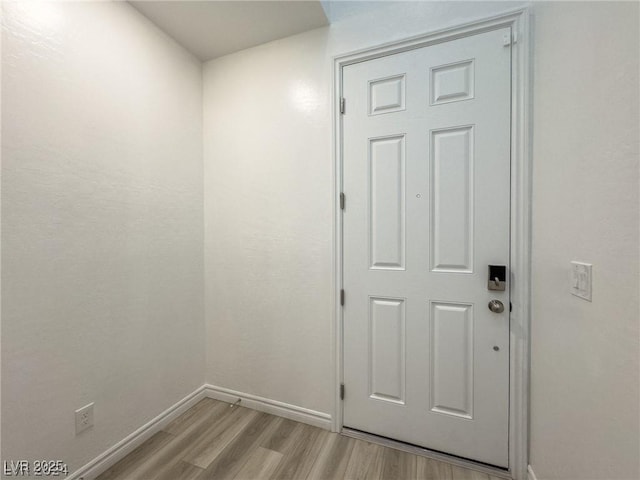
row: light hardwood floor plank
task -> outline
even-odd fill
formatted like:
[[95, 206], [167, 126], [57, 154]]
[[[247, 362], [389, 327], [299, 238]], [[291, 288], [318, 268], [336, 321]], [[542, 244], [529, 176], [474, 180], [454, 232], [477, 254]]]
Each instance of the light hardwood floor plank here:
[[239, 406], [233, 408], [233, 412], [217, 425], [216, 428], [210, 430], [200, 437], [190, 448], [188, 454], [183, 457], [183, 460], [196, 466], [206, 469], [220, 454], [246, 427], [257, 416], [259, 412], [253, 410], [249, 410]]
[[270, 436], [280, 423], [280, 419], [271, 415], [263, 413], [259, 413], [236, 438], [213, 460], [200, 477], [202, 479], [210, 479], [223, 480], [232, 479], [240, 470], [252, 452], [257, 449], [260, 443]]
[[328, 432], [312, 426], [307, 425], [303, 425], [302, 431], [291, 448], [287, 451], [278, 468], [271, 477], [273, 480], [298, 480], [306, 478], [312, 467], [320, 446], [324, 440], [325, 436]]
[[165, 469], [157, 475], [152, 477], [155, 480], [196, 480], [200, 478], [204, 471], [203, 469], [183, 461], [179, 461], [170, 468]]
[[382, 479], [398, 479], [415, 480], [417, 473], [416, 455], [389, 448], [386, 448], [384, 452], [382, 472]]
[[176, 419], [120, 461], [100, 475], [96, 480], [264, 480], [268, 479], [321, 480], [503, 480], [499, 478], [432, 459], [333, 433], [315, 427], [237, 406], [232, 408], [226, 403], [206, 398]]
[[264, 441], [260, 446], [266, 449], [276, 451], [282, 454], [284, 454], [288, 448], [292, 443], [292, 439], [293, 439], [302, 432], [302, 425], [292, 420], [286, 419], [282, 421], [272, 436]]
[[329, 434], [306, 480], [315, 480], [338, 479], [343, 478], [352, 452], [357, 440], [344, 436], [335, 434]]
[[350, 480], [370, 480], [381, 479], [382, 471], [383, 459], [385, 447], [360, 440], [355, 440], [355, 445], [352, 451], [345, 473], [344, 478]]
[[170, 443], [176, 437], [166, 432], [160, 431], [154, 435], [124, 458], [98, 476], [96, 480], [118, 480], [126, 478], [140, 465], [145, 462], [152, 455]]
[[194, 424], [202, 420], [204, 415], [216, 412], [217, 411], [221, 412], [225, 404], [208, 398], [205, 398], [189, 409], [184, 413], [167, 425], [163, 430], [174, 435], [178, 435], [182, 433]]
[[281, 453], [273, 450], [269, 450], [262, 447], [259, 447], [250, 454], [246, 462], [234, 478], [236, 480], [248, 480], [265, 479], [270, 478], [277, 468], [283, 457]]
[[188, 427], [184, 432], [179, 435], [174, 436], [172, 441], [148, 455], [144, 462], [140, 462], [128, 475], [120, 478], [125, 479], [148, 479], [157, 477], [160, 473], [173, 468], [193, 447], [197, 442], [209, 432], [216, 429], [220, 423], [225, 421], [230, 414], [228, 404], [220, 403], [219, 408], [214, 412], [209, 412], [201, 416], [199, 420]]
[[196, 405], [204, 404], [198, 410], [197, 415], [193, 415], [186, 419], [179, 417], [170, 424], [165, 430], [179, 438], [193, 437], [195, 435], [199, 436], [204, 431], [215, 426], [234, 411], [229, 408], [229, 404], [220, 401], [212, 400], [213, 403], [204, 400]]

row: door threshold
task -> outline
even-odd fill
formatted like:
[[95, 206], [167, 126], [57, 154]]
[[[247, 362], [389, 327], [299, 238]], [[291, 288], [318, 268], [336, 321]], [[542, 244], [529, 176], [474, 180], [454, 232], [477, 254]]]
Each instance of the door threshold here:
[[512, 480], [511, 473], [506, 469], [452, 455], [421, 447], [373, 434], [354, 429], [343, 427], [340, 433], [345, 436], [361, 440], [413, 454], [418, 455], [476, 471], [497, 477]]

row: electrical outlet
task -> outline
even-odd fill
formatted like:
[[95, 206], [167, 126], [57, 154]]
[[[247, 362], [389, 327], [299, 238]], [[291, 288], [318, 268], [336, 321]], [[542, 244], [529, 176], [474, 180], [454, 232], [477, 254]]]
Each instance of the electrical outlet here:
[[76, 435], [89, 428], [94, 425], [94, 404], [93, 402], [75, 411], [75, 417]]
[[571, 283], [570, 285], [571, 293], [576, 296], [584, 299], [588, 301], [592, 301], [592, 266], [593, 265], [575, 261], [571, 261]]

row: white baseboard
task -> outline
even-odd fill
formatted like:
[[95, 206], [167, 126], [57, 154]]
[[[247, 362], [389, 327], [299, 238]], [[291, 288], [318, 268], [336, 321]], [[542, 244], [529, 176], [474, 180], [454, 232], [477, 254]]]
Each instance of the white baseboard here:
[[239, 399], [241, 400], [240, 405], [248, 408], [282, 417], [328, 430], [331, 430], [332, 422], [331, 415], [270, 399], [228, 389], [212, 385], [206, 384], [204, 387], [206, 396], [215, 399], [230, 403], [234, 403]]
[[201, 400], [206, 397], [205, 392], [205, 386], [201, 386], [195, 391], [176, 403], [134, 432], [94, 459], [68, 476], [66, 480], [92, 480], [130, 453], [156, 433], [161, 430], [172, 421]]
[[529, 465], [527, 470], [528, 472], [528, 480], [537, 480], [537, 478], [531, 466], [532, 465]]

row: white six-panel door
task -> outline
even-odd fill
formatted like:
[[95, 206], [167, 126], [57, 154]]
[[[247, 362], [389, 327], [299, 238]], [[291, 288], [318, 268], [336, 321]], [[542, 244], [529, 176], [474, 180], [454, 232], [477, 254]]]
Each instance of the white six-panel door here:
[[[488, 291], [488, 266], [509, 264], [510, 172], [510, 62], [509, 29], [500, 29], [347, 66], [343, 71], [343, 94], [347, 106], [343, 121], [343, 188], [347, 201], [343, 216], [343, 283], [346, 294], [343, 319], [345, 400], [343, 422], [345, 426], [502, 467], [508, 467], [509, 369], [509, 291]], [[503, 314], [489, 311], [488, 302], [495, 299], [506, 305]]]

